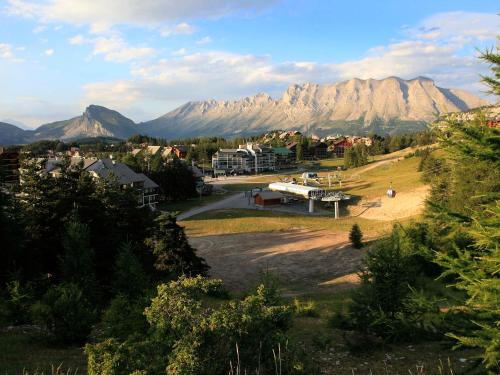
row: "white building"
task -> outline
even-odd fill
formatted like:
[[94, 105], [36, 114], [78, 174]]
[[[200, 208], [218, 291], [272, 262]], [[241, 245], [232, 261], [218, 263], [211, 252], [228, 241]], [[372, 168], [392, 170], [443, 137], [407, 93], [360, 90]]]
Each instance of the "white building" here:
[[276, 159], [275, 154], [272, 148], [252, 143], [248, 143], [245, 145], [240, 145], [238, 149], [221, 149], [214, 154], [212, 158], [212, 167], [216, 170], [232, 171], [242, 173], [255, 173], [275, 170]]

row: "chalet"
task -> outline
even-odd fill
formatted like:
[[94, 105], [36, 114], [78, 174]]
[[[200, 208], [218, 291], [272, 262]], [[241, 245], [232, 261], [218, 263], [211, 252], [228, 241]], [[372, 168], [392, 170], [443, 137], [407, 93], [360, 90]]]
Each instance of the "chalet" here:
[[141, 173], [136, 173], [126, 165], [111, 159], [99, 159], [85, 168], [94, 178], [117, 182], [122, 188], [131, 187], [137, 189], [140, 195], [139, 204], [142, 207], [148, 205], [151, 209], [155, 209], [158, 201], [159, 193], [159, 186], [147, 176]]
[[345, 149], [353, 147], [353, 143], [349, 139], [345, 138], [341, 138], [336, 140], [333, 142], [333, 153], [337, 156], [335, 157], [343, 158], [344, 156]]
[[322, 142], [317, 142], [311, 147], [313, 147], [314, 157], [318, 159], [323, 159], [328, 157], [328, 146], [326, 143]]
[[260, 192], [256, 194], [254, 199], [255, 205], [262, 207], [270, 206], [275, 205], [280, 205], [284, 197], [285, 196], [281, 193], [272, 191], [263, 191], [265, 192]]
[[189, 149], [188, 146], [182, 145], [175, 145], [173, 146], [165, 147], [163, 151], [162, 156], [166, 158], [173, 158], [175, 154], [175, 156], [180, 159], [184, 159], [187, 155]]

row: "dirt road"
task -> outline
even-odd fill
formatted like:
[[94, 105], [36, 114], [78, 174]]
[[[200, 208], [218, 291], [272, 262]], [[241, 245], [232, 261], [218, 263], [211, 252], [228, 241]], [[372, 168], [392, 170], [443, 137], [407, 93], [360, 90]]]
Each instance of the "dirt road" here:
[[198, 237], [190, 238], [190, 243], [198, 250], [198, 254], [206, 259], [211, 268], [210, 274], [214, 277], [223, 279], [227, 287], [233, 291], [243, 291], [255, 285], [259, 280], [263, 272], [270, 271], [278, 276], [287, 293], [292, 294], [299, 294], [307, 291], [336, 289], [351, 287], [357, 284], [358, 278], [352, 274], [356, 272], [364, 251], [350, 248], [347, 233], [340, 234], [323, 231], [298, 230], [287, 232], [249, 233]]

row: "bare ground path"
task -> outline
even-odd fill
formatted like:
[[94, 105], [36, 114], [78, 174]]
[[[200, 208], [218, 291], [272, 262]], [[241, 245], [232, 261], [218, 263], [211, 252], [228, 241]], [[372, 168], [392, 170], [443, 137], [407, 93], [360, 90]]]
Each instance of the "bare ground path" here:
[[295, 294], [317, 290], [322, 290], [352, 287], [359, 281], [355, 275], [364, 251], [355, 249], [350, 246], [347, 233], [333, 233], [326, 231], [297, 230], [295, 231], [260, 233], [251, 233], [194, 237], [189, 239], [190, 243], [198, 250], [198, 254], [206, 259], [207, 263], [211, 266], [210, 274], [214, 277], [223, 279], [227, 287], [233, 291], [243, 291], [255, 285], [261, 277], [263, 272], [269, 271], [278, 276], [287, 293]]
[[244, 197], [244, 193], [243, 192], [234, 194], [229, 197], [213, 203], [191, 209], [178, 215], [176, 219], [180, 221], [199, 214], [205, 212], [215, 210], [231, 208], [238, 208], [241, 203]]

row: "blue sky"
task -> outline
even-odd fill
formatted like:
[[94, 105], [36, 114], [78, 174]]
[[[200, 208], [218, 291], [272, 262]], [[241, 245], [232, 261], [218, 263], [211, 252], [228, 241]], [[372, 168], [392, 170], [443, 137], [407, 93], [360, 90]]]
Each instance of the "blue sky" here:
[[478, 81], [478, 74], [487, 72], [487, 67], [478, 61], [476, 48], [494, 47], [500, 21], [498, 1], [429, 0], [385, 1], [291, 0], [53, 0], [0, 0], [0, 120], [18, 121], [30, 127], [78, 115], [90, 104], [101, 104], [117, 110], [136, 121], [148, 120], [164, 114], [189, 100], [218, 99], [236, 99], [265, 91], [277, 99], [289, 84], [306, 82], [331, 83], [355, 77], [380, 79], [393, 75], [408, 79], [421, 75], [433, 78], [439, 86], [464, 89], [484, 97], [484, 89]]

